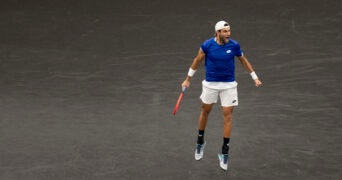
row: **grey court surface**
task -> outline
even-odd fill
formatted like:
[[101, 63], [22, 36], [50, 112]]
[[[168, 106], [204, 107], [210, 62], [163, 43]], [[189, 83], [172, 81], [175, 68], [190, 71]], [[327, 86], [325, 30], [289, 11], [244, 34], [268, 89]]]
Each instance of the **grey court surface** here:
[[[183, 0], [164, 1], [148, 0], [100, 1], [82, 0], [78, 1], [58, 0], [1, 0], [0, 5], [0, 180], [89, 180], [130, 179], [237, 179], [241, 180], [258, 179], [338, 180], [342, 178], [342, 115], [341, 111], [342, 103], [342, 6], [340, 0], [284, 0], [280, 1], [262, 0], [189, 1]], [[201, 82], [205, 76], [203, 64], [192, 80], [192, 84], [184, 96], [179, 112], [173, 117], [172, 112], [180, 91], [180, 86], [194, 57], [203, 41], [213, 36], [215, 23], [222, 19], [229, 21], [232, 27], [232, 38], [238, 41], [264, 84], [261, 88], [255, 88], [249, 75], [236, 60], [239, 97], [239, 106], [234, 110], [229, 169], [227, 173], [220, 171], [217, 158], [222, 142], [222, 120], [219, 103], [215, 106], [210, 116], [206, 133], [207, 146], [203, 161], [194, 161], [194, 151], [200, 105]]]

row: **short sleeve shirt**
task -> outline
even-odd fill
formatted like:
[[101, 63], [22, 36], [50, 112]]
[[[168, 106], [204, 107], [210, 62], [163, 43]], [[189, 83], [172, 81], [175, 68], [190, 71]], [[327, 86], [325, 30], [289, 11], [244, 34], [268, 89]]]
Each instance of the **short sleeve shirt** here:
[[243, 53], [240, 47], [239, 43], [231, 39], [226, 44], [220, 45], [215, 41], [215, 38], [212, 38], [205, 41], [201, 46], [202, 51], [206, 54], [205, 59], [206, 76], [205, 80], [208, 82], [235, 82], [235, 56], [242, 56]]

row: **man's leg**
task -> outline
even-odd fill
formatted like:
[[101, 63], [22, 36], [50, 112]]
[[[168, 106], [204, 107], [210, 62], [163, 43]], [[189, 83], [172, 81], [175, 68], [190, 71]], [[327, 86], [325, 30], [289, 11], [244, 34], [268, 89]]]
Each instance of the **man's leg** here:
[[202, 103], [201, 111], [198, 123], [198, 133], [197, 144], [203, 144], [204, 142], [204, 134], [207, 122], [207, 121], [209, 114], [210, 113], [213, 106], [213, 104], [208, 104]]
[[212, 89], [202, 86], [202, 93], [200, 97], [200, 98], [202, 101], [201, 111], [200, 116], [198, 122], [198, 128], [199, 132], [198, 133], [198, 137], [197, 144], [203, 144], [204, 142], [203, 137], [204, 139], [204, 133], [206, 126], [209, 114], [210, 113], [213, 106], [217, 101], [218, 96], [220, 91]]
[[234, 107], [232, 106], [230, 107], [222, 107], [223, 123], [223, 132], [224, 138], [230, 138], [232, 127], [232, 115]]
[[201, 111], [198, 124], [198, 129], [201, 130], [205, 130], [208, 117], [209, 113], [210, 113], [212, 108], [214, 104], [208, 104], [202, 103]]
[[231, 89], [222, 90], [220, 93], [221, 103], [222, 107], [223, 125], [223, 139], [222, 154], [228, 154], [229, 148], [229, 144], [232, 128], [232, 115], [234, 107], [238, 105], [237, 88], [229, 88]]
[[202, 159], [203, 157], [203, 153], [206, 143], [204, 140], [204, 133], [206, 126], [209, 114], [210, 113], [213, 106], [217, 101], [219, 92], [218, 90], [208, 88], [203, 85], [202, 88], [202, 93], [200, 97], [202, 104], [201, 111], [198, 123], [198, 131], [199, 129], [196, 147], [195, 155], [195, 159], [198, 160]]

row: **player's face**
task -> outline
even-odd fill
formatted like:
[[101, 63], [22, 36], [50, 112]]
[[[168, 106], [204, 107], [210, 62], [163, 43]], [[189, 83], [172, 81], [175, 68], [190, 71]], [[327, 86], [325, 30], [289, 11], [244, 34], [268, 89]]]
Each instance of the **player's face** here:
[[230, 28], [223, 28], [225, 29], [221, 29], [218, 33], [220, 42], [224, 44], [227, 43], [228, 43], [231, 33]]

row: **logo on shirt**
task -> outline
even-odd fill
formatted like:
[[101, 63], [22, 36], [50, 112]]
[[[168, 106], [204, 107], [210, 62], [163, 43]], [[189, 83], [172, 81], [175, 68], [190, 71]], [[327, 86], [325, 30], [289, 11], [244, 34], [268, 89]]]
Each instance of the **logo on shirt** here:
[[227, 54], [231, 53], [231, 50], [227, 50], [226, 52]]

